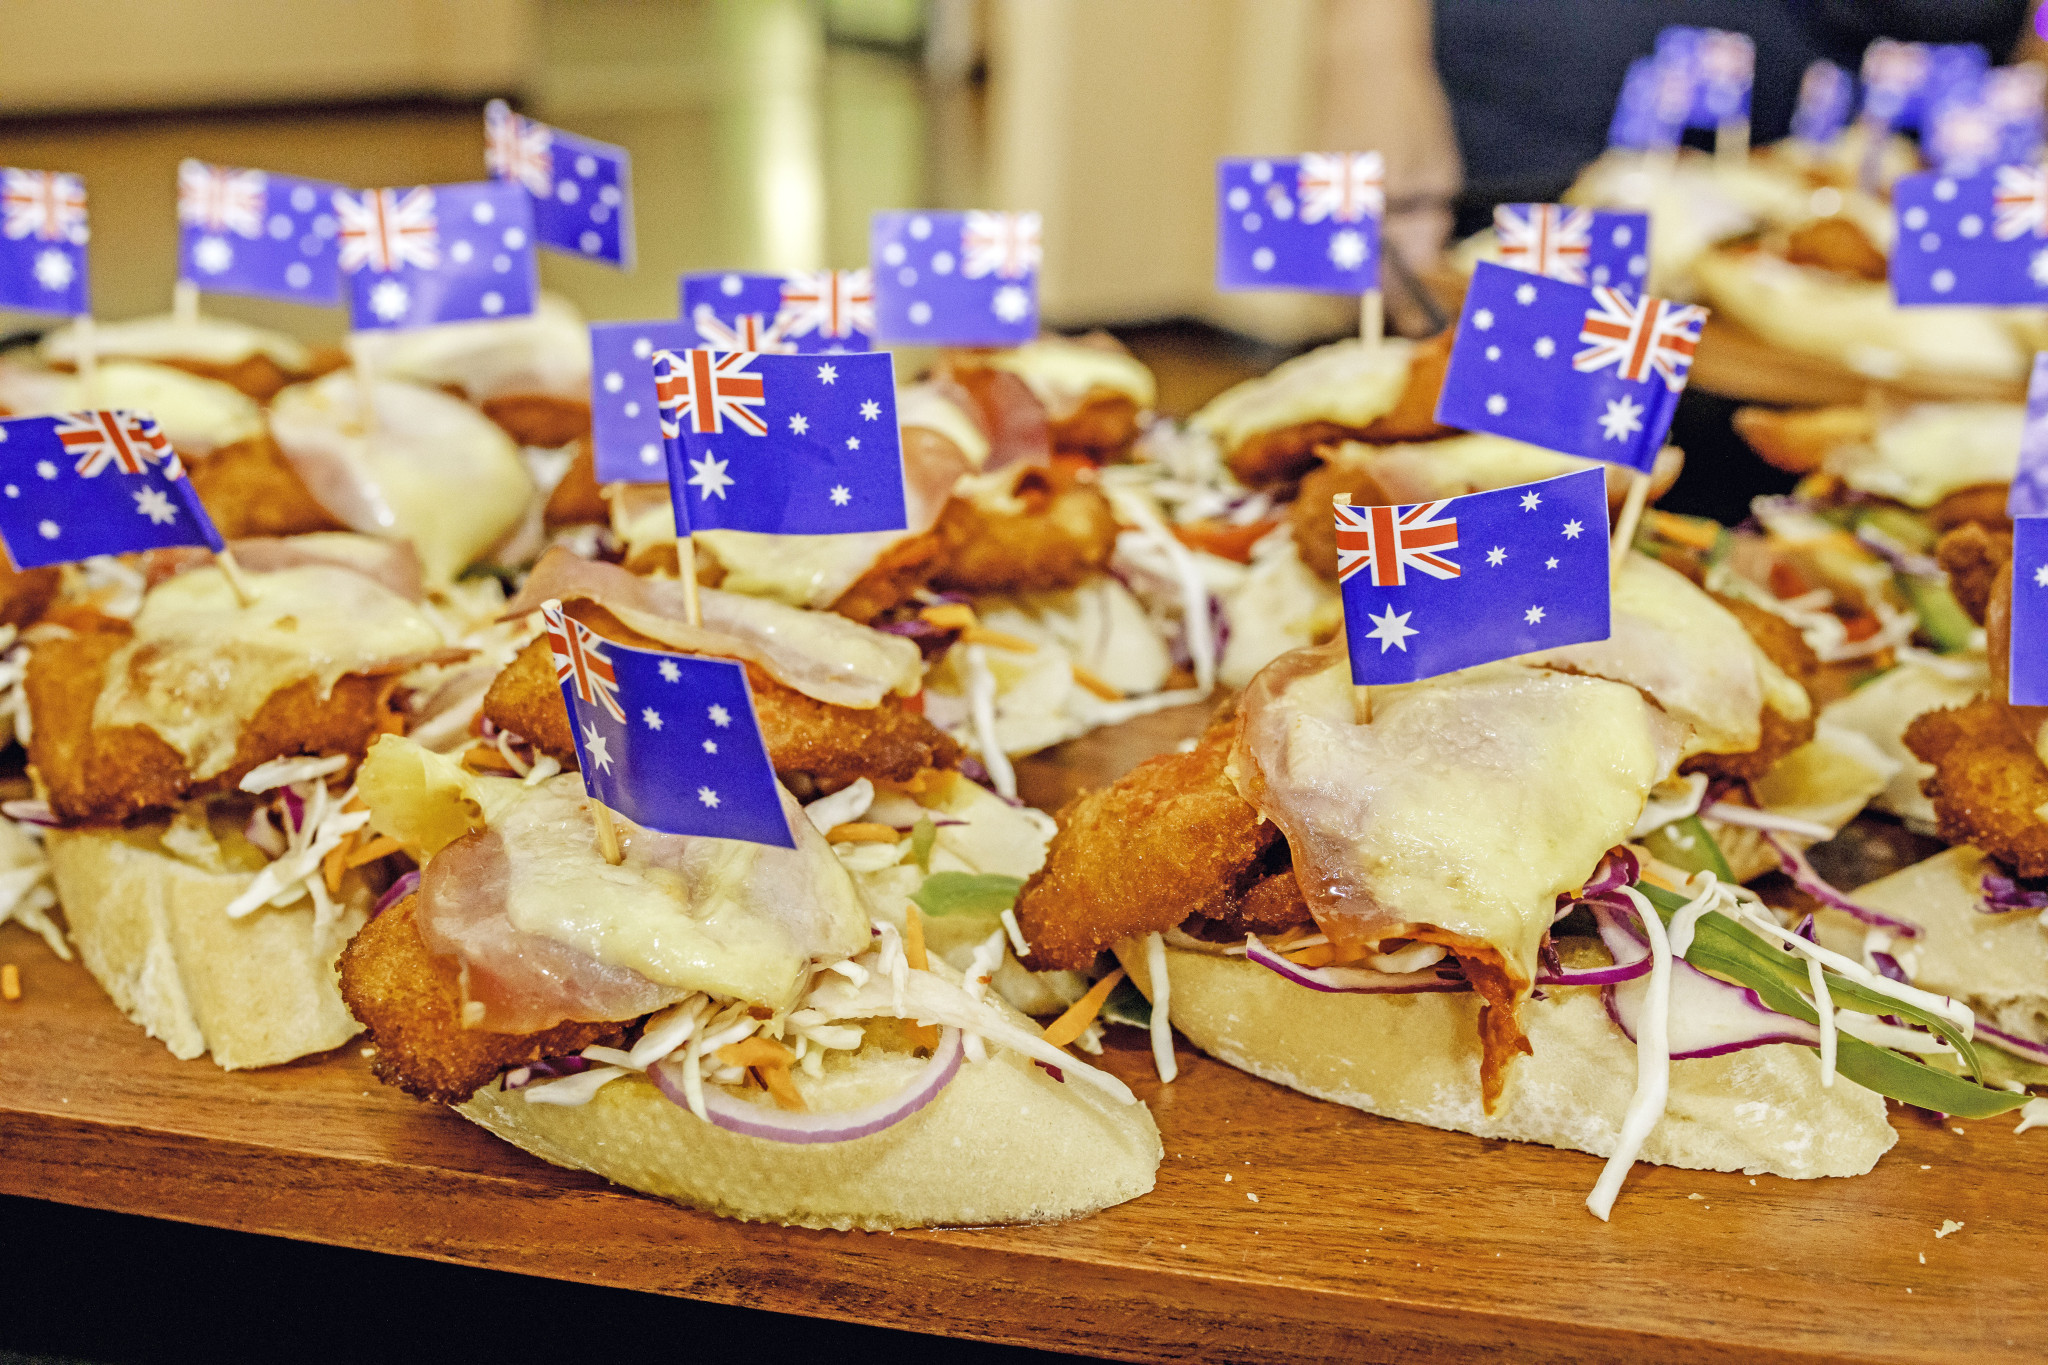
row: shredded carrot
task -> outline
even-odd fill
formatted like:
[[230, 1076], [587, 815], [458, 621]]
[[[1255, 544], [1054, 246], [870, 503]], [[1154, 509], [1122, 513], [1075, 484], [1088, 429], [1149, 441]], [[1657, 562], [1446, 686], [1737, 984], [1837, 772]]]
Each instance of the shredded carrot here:
[[1663, 537], [1698, 550], [1711, 550], [1716, 544], [1720, 530], [1718, 524], [1703, 519], [1680, 515], [1653, 508], [1648, 514], [1653, 529]]
[[322, 859], [323, 879], [330, 894], [338, 894], [345, 867], [349, 844], [345, 841], [332, 848]]
[[22, 997], [22, 992], [18, 967], [12, 962], [0, 965], [0, 998], [10, 1002], [19, 1001]]
[[377, 728], [379, 734], [404, 734], [405, 718], [399, 711], [386, 710], [378, 717]]
[[1057, 1047], [1064, 1047], [1080, 1037], [1099, 1014], [1109, 995], [1126, 974], [1120, 966], [1096, 982], [1082, 998], [1071, 1006], [1045, 1029], [1044, 1040]]
[[1781, 600], [1790, 600], [1802, 596], [1811, 590], [1800, 573], [1789, 564], [1780, 561], [1771, 565], [1768, 576], [1768, 585], [1772, 593]]
[[1278, 518], [1266, 518], [1243, 526], [1213, 519], [1207, 519], [1173, 525], [1173, 535], [1189, 548], [1203, 551], [1240, 564], [1250, 564], [1252, 555], [1252, 546], [1278, 526]]
[[808, 1108], [795, 1086], [788, 1067], [779, 1067], [758, 1067], [753, 1069], [753, 1074], [774, 1099], [780, 1108], [801, 1113]]
[[493, 746], [478, 746], [465, 751], [462, 757], [462, 765], [473, 771], [486, 771], [516, 774], [516, 768]]
[[1846, 637], [1849, 641], [1861, 641], [1877, 634], [1881, 627], [1879, 622], [1875, 616], [1859, 613], [1845, 619]]
[[1035, 653], [1038, 647], [1035, 643], [1010, 633], [990, 629], [976, 625], [962, 631], [961, 640], [971, 644], [981, 644], [1020, 653]]
[[873, 780], [876, 788], [897, 791], [915, 798], [938, 797], [948, 791], [958, 776], [954, 770], [925, 768], [908, 780], [896, 782], [878, 778]]
[[943, 603], [924, 607], [918, 615], [926, 622], [943, 629], [972, 629], [978, 625], [976, 614], [971, 606], [957, 603]]
[[718, 1049], [717, 1056], [723, 1064], [748, 1068], [782, 1109], [800, 1111], [807, 1108], [790, 1075], [789, 1069], [794, 1059], [789, 1049], [775, 1040], [758, 1035]]
[[928, 970], [929, 962], [920, 910], [914, 903], [906, 906], [906, 921], [903, 938], [906, 959], [911, 969], [921, 971]]
[[895, 843], [903, 837], [892, 826], [871, 822], [848, 822], [832, 827], [825, 835], [829, 843]]
[[345, 866], [350, 869], [362, 866], [399, 851], [402, 847], [401, 842], [390, 836], [377, 836], [359, 847], [346, 857]]
[[1332, 945], [1324, 944], [1309, 947], [1287, 955], [1287, 960], [1299, 966], [1308, 967], [1320, 967], [1330, 965], [1336, 957], [1336, 952]]
[[1122, 691], [1077, 663], [1072, 663], [1071, 669], [1075, 682], [1088, 691], [1106, 701], [1122, 700], [1125, 695]]

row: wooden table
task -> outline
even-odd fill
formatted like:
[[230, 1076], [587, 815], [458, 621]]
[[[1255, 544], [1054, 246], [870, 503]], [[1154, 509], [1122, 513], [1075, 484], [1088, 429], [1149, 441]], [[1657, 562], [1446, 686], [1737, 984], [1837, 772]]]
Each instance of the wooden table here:
[[[226, 1074], [207, 1061], [179, 1062], [123, 1019], [80, 967], [56, 962], [28, 933], [0, 928], [0, 960], [22, 964], [25, 999], [0, 1006], [0, 1192], [336, 1245], [837, 1319], [1128, 1359], [1409, 1361], [1508, 1355], [1519, 1361], [2034, 1360], [2048, 1339], [2048, 1132], [2014, 1137], [2011, 1118], [1952, 1128], [1909, 1111], [1895, 1114], [1901, 1141], [1868, 1178], [1810, 1183], [1639, 1167], [1607, 1226], [1581, 1204], [1600, 1166], [1592, 1157], [1393, 1124], [1275, 1087], [1182, 1050], [1182, 1079], [1158, 1087], [1140, 1036], [1114, 1029], [1107, 1063], [1154, 1107], [1167, 1153], [1152, 1195], [1074, 1224], [1008, 1229], [837, 1235], [737, 1223], [670, 1206], [534, 1160], [454, 1116], [376, 1084], [356, 1047], [269, 1071]], [[1200, 722], [1186, 710], [1032, 764], [1027, 789], [1049, 800], [1167, 745]], [[1944, 1219], [1966, 1226], [1938, 1239]]]

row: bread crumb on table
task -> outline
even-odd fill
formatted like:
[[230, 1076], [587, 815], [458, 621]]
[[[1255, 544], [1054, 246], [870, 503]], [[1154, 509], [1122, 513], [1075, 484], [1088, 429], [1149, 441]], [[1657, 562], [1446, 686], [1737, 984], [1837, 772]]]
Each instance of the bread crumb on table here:
[[1962, 1230], [1966, 1225], [1962, 1222], [1945, 1219], [1941, 1227], [1934, 1234], [1937, 1239], [1943, 1238], [1955, 1232]]
[[0, 998], [10, 1002], [17, 1001], [22, 998], [19, 970], [15, 963], [0, 964]]

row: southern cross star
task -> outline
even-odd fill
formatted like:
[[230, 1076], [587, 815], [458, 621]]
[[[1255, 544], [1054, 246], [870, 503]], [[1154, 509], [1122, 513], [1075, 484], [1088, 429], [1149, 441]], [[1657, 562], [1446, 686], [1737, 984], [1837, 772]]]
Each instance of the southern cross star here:
[[1406, 625], [1413, 613], [1402, 613], [1397, 616], [1389, 604], [1382, 617], [1368, 615], [1368, 619], [1374, 622], [1374, 629], [1367, 633], [1367, 638], [1380, 641], [1383, 654], [1393, 647], [1397, 647], [1406, 652], [1406, 638], [1419, 634], [1418, 630]]
[[585, 750], [592, 764], [596, 766], [600, 772], [608, 773], [612, 759], [608, 751], [608, 743], [606, 737], [598, 733], [594, 725], [585, 725], [584, 730]]
[[724, 501], [726, 488], [735, 482], [725, 471], [729, 462], [717, 459], [708, 453], [700, 460], [691, 461], [690, 466], [695, 472], [686, 482], [701, 489], [700, 500], [707, 501], [714, 495]]
[[1608, 402], [1604, 414], [1599, 420], [1605, 439], [1623, 441], [1644, 427], [1640, 419], [1645, 409], [1626, 395]]

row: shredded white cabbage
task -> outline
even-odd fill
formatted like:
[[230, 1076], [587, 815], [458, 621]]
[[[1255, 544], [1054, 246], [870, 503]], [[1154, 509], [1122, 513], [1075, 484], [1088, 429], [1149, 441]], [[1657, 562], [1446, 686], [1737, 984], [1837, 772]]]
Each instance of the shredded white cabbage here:
[[997, 791], [1004, 796], [1014, 800], [1017, 794], [1015, 771], [997, 736], [995, 709], [997, 682], [989, 666], [985, 646], [973, 643], [965, 648], [964, 657], [971, 719], [974, 727], [979, 755]]
[[32, 737], [32, 720], [25, 693], [25, 678], [30, 650], [27, 644], [19, 641], [17, 629], [11, 625], [0, 626], [0, 661], [0, 715], [8, 718], [15, 741], [26, 749]]
[[875, 790], [871, 781], [864, 777], [831, 795], [815, 800], [805, 807], [805, 813], [819, 833], [824, 834], [839, 825], [861, 820], [873, 804]]
[[[303, 803], [302, 814], [295, 827], [286, 819], [286, 850], [253, 877], [249, 886], [225, 908], [228, 916], [237, 920], [266, 905], [283, 908], [310, 896], [315, 908], [314, 929], [324, 929], [338, 917], [339, 909], [326, 887], [321, 863], [329, 853], [369, 823], [372, 814], [366, 809], [346, 810], [356, 791], [353, 786], [337, 798], [322, 779], [293, 782], [290, 789]], [[279, 760], [275, 763], [307, 762], [303, 760]]]
[[1170, 987], [1164, 943], [1161, 934], [1155, 932], [1146, 937], [1147, 970], [1152, 988], [1150, 1019], [1150, 1042], [1156, 1069], [1162, 1083], [1171, 1083], [1177, 1077], [1177, 1062], [1174, 1051], [1170, 1019]]
[[0, 925], [12, 921], [38, 934], [53, 953], [66, 962], [72, 959], [72, 950], [50, 913], [59, 903], [50, 880], [49, 867], [40, 842], [40, 832], [35, 827], [7, 822], [11, 832], [5, 841], [13, 845], [8, 856], [15, 864], [0, 871]]
[[313, 782], [338, 772], [348, 766], [349, 760], [346, 755], [308, 757], [296, 756], [273, 759], [251, 769], [238, 784], [243, 793], [259, 794], [283, 787]]
[[1586, 1202], [1589, 1210], [1603, 1221], [1608, 1221], [1613, 1204], [1645, 1141], [1663, 1117], [1668, 1099], [1670, 1078], [1669, 1021], [1672, 951], [1662, 919], [1651, 904], [1631, 886], [1620, 889], [1634, 904], [1650, 942], [1652, 968], [1647, 980], [1637, 1039], [1638, 1077], [1615, 1146]]

